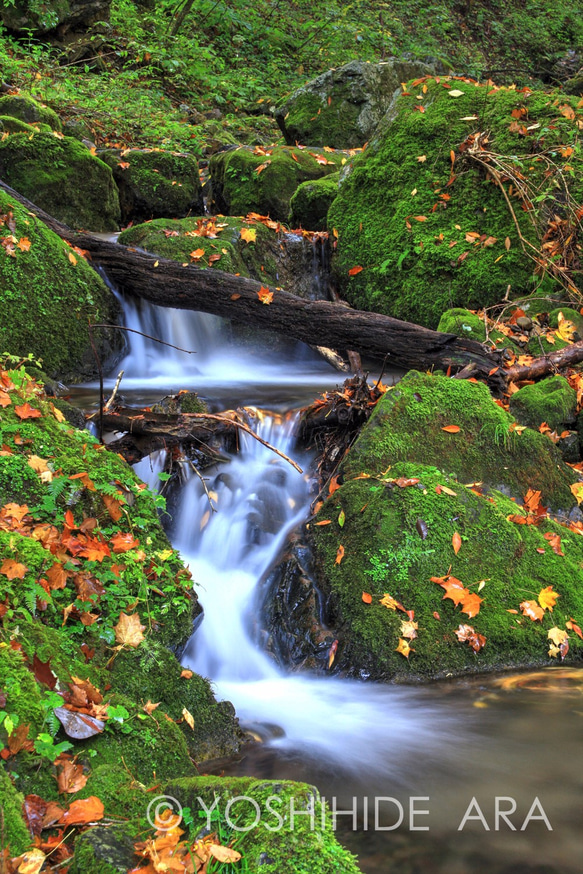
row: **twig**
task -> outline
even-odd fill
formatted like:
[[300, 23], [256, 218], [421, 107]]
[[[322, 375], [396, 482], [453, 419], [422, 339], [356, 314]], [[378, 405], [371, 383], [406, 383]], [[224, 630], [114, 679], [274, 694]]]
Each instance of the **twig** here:
[[118, 376], [111, 395], [108, 400], [105, 404], [103, 408], [103, 412], [108, 412], [112, 405], [119, 388], [122, 379], [124, 374], [122, 369], [118, 375]]
[[182, 352], [189, 354], [196, 354], [196, 350], [187, 350], [162, 340], [158, 338], [135, 329], [133, 329], [123, 326], [112, 324], [99, 323], [91, 325], [94, 328], [110, 328], [128, 332], [132, 332], [163, 345], [165, 345]]
[[189, 464], [193, 472], [197, 475], [201, 482], [209, 503], [212, 512], [217, 512], [217, 508], [213, 506], [212, 500], [207, 487], [205, 480], [202, 475], [194, 464], [191, 459], [188, 459]]

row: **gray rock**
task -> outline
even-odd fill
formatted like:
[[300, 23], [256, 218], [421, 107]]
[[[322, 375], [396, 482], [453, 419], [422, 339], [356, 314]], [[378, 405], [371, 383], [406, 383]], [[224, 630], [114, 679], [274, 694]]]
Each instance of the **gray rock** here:
[[72, 28], [82, 28], [87, 27], [99, 20], [109, 20], [111, 0], [68, 0], [64, 2], [49, 4], [37, 4], [31, 9], [29, 3], [24, 0], [16, 0], [14, 5], [2, 4], [0, 11], [0, 20], [8, 30], [18, 33], [31, 31], [35, 35], [40, 35], [59, 30], [60, 36]]
[[416, 78], [436, 74], [435, 66], [416, 60], [390, 58], [376, 64], [358, 61], [353, 61], [337, 69], [333, 69], [319, 76], [296, 91], [283, 103], [276, 108], [275, 117], [289, 145], [298, 142], [314, 146], [330, 146], [336, 148], [358, 148], [370, 139], [391, 103], [395, 91], [400, 88], [400, 83]]

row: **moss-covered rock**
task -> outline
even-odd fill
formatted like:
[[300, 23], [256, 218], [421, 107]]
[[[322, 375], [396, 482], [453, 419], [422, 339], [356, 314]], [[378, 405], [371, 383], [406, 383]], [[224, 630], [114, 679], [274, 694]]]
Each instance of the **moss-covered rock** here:
[[213, 199], [218, 211], [229, 215], [246, 215], [250, 212], [257, 212], [283, 222], [287, 221], [291, 197], [302, 182], [316, 179], [336, 172], [348, 157], [340, 152], [333, 152], [276, 146], [259, 152], [243, 147], [213, 155], [209, 164], [212, 182]]
[[[548, 631], [555, 627], [569, 635], [568, 661], [581, 659], [583, 644], [566, 626], [571, 616], [583, 618], [583, 541], [579, 534], [546, 519], [540, 526], [516, 524], [511, 518], [520, 514], [515, 503], [497, 491], [480, 495], [429, 464], [397, 463], [383, 474], [378, 473], [383, 462], [378, 459], [372, 476], [348, 480], [323, 504], [316, 521], [332, 520], [330, 524], [311, 527], [319, 583], [328, 606], [328, 622], [339, 642], [335, 669], [366, 678], [412, 681], [513, 666], [550, 664]], [[432, 578], [446, 578], [450, 574], [478, 599], [473, 608], [457, 607]], [[537, 602], [540, 591], [550, 586], [559, 596], [553, 611], [547, 610], [538, 622], [521, 613], [522, 602]], [[458, 638], [466, 625], [486, 640], [476, 648]], [[379, 603], [386, 593], [412, 614]], [[397, 650], [400, 640], [412, 646], [408, 658]], [[457, 555], [452, 544], [456, 532], [462, 540]], [[551, 539], [558, 534], [560, 555], [553, 550]], [[397, 481], [401, 476], [414, 481], [401, 487]], [[345, 550], [341, 562], [336, 561], [340, 543]], [[371, 595], [372, 603], [363, 601], [363, 591]], [[412, 618], [417, 626], [402, 625]], [[414, 640], [406, 635], [416, 630]], [[337, 521], [342, 514], [343, 528]]]
[[30, 3], [26, 0], [15, 0], [15, 3], [3, 4], [0, 14], [1, 21], [9, 30], [21, 33], [40, 35], [46, 34], [59, 28], [61, 36], [73, 27], [85, 27], [99, 20], [108, 20], [111, 6], [111, 0], [59, 0], [51, 5]]
[[[232, 705], [228, 702], [217, 703], [208, 681], [197, 675], [182, 676], [182, 668], [173, 654], [159, 645], [152, 644], [122, 654], [114, 663], [111, 682], [114, 688], [139, 700], [157, 702], [168, 715], [179, 722], [192, 757], [198, 762], [233, 755], [238, 749], [237, 738], [242, 738]], [[194, 717], [194, 728], [190, 727], [182, 716], [185, 707]]]
[[[6, 703], [0, 708], [10, 715], [14, 728], [24, 724], [29, 726], [29, 735], [35, 737], [43, 725], [44, 715], [40, 700], [40, 690], [32, 674], [25, 663], [23, 653], [10, 647], [6, 642], [2, 641], [0, 645], [0, 687]], [[6, 732], [6, 723], [2, 723], [4, 737], [11, 735], [12, 731]]]
[[111, 169], [119, 191], [122, 222], [139, 222], [157, 218], [180, 219], [190, 214], [199, 215], [202, 211], [202, 193], [197, 161], [194, 156], [184, 153], [165, 152], [160, 150], [143, 150], [134, 149], [121, 152], [112, 150], [101, 152], [99, 156]]
[[6, 115], [0, 115], [0, 131], [10, 133], [24, 132], [29, 134], [39, 133], [39, 127], [25, 122], [19, 119]]
[[135, 827], [126, 825], [98, 826], [89, 829], [81, 834], [75, 842], [75, 848], [73, 862], [69, 870], [73, 874], [125, 874], [131, 868], [135, 867], [138, 860], [134, 851], [134, 845], [137, 836]]
[[31, 137], [28, 133], [15, 133], [0, 142], [0, 175], [8, 184], [59, 220], [74, 228], [82, 228], [94, 231], [116, 231], [120, 221], [120, 212], [118, 192], [110, 168], [91, 153], [89, 149], [72, 137], [57, 137], [51, 133], [40, 132]]
[[[452, 308], [443, 313], [437, 327], [437, 331], [454, 334], [459, 337], [474, 340], [481, 343], [487, 342], [486, 328], [483, 319], [476, 313], [463, 308]], [[500, 331], [493, 330], [488, 333], [489, 347], [499, 349], [508, 348], [519, 354], [522, 350], [516, 344]]]
[[577, 394], [565, 378], [559, 375], [555, 375], [532, 385], [525, 385], [511, 396], [509, 405], [510, 411], [520, 423], [536, 429], [545, 421], [552, 430], [563, 430], [563, 426], [571, 424], [575, 421], [577, 409]]
[[337, 195], [340, 172], [315, 180], [302, 183], [296, 190], [290, 201], [290, 215], [289, 220], [292, 227], [301, 227], [311, 230], [325, 230], [327, 226], [327, 215], [329, 207]]
[[[264, 281], [268, 284], [277, 284], [277, 260], [280, 252], [278, 232], [261, 222], [231, 217], [217, 216], [211, 217], [189, 218], [175, 221], [160, 219], [128, 228], [120, 234], [119, 242], [125, 245], [137, 246], [160, 256], [182, 262], [193, 262], [202, 267], [212, 268]], [[255, 233], [255, 239], [246, 240], [241, 235], [242, 231]], [[198, 250], [197, 257], [191, 255]]]
[[287, 781], [258, 780], [245, 777], [220, 779], [216, 777], [197, 777], [192, 779], [172, 780], [164, 785], [163, 792], [180, 802], [182, 808], [189, 808], [196, 820], [201, 813], [200, 828], [205, 828], [207, 811], [215, 805], [210, 823], [211, 829], [219, 826], [232, 834], [234, 848], [244, 856], [250, 874], [358, 874], [359, 870], [351, 853], [341, 847], [335, 838], [332, 815], [315, 786]]
[[[510, 295], [528, 294], [534, 285], [532, 260], [521, 247], [513, 217], [503, 193], [487, 174], [479, 151], [468, 148], [468, 137], [487, 129], [488, 141], [480, 140], [480, 147], [508, 162], [523, 162], [530, 186], [547, 191], [544, 215], [563, 212], [557, 188], [545, 180], [546, 167], [538, 155], [540, 131], [544, 131], [544, 148], [557, 148], [557, 182], [568, 150], [559, 146], [572, 142], [578, 118], [575, 98], [558, 97], [540, 92], [521, 93], [512, 89], [495, 89], [468, 81], [427, 79], [423, 88], [414, 86], [396, 99], [370, 145], [356, 157], [328, 213], [328, 224], [338, 232], [338, 246], [332, 265], [341, 295], [357, 307], [380, 312], [435, 328], [443, 312], [450, 307], [480, 308], [504, 298], [510, 285]], [[514, 209], [523, 236], [536, 247], [541, 245], [528, 210]], [[578, 157], [569, 184], [574, 202], [581, 201], [583, 194]], [[350, 277], [349, 270], [357, 264], [365, 269]], [[526, 120], [521, 127], [516, 116]]]
[[[119, 304], [101, 278], [82, 257], [73, 254], [62, 240], [5, 193], [0, 191], [0, 215], [4, 222], [4, 232], [14, 236], [13, 257], [0, 257], [0, 304], [3, 316], [0, 322], [0, 350], [25, 357], [30, 353], [42, 360], [45, 371], [66, 381], [74, 381], [93, 376], [96, 372], [96, 365], [89, 341], [88, 321], [114, 323], [119, 319]], [[104, 329], [99, 333], [100, 349], [104, 370], [113, 365], [123, 348], [123, 339], [118, 331]]]
[[287, 143], [291, 145], [298, 142], [320, 147], [329, 146], [340, 149], [349, 149], [361, 147], [370, 139], [390, 104], [395, 91], [400, 88], [402, 82], [432, 74], [435, 68], [420, 61], [393, 58], [377, 64], [355, 60], [338, 68], [324, 73], [297, 90], [277, 107], [275, 115]]
[[6, 95], [0, 98], [0, 116], [9, 116], [29, 125], [40, 123], [47, 125], [53, 130], [58, 131], [62, 130], [61, 121], [55, 112], [47, 106], [37, 101], [31, 96], [24, 93]]
[[24, 800], [24, 795], [16, 790], [8, 774], [0, 766], [0, 796], [2, 808], [3, 829], [0, 838], [0, 846], [2, 850], [9, 848], [10, 856], [17, 856], [26, 850], [32, 843], [29, 832], [22, 815], [22, 807]]
[[[398, 462], [414, 462], [433, 466], [465, 483], [479, 481], [491, 487], [507, 490], [515, 498], [522, 499], [529, 488], [541, 489], [543, 501], [555, 510], [570, 510], [576, 504], [569, 486], [577, 479], [572, 470], [563, 463], [559, 453], [544, 436], [528, 428], [522, 432], [512, 429], [514, 418], [494, 402], [486, 386], [480, 383], [449, 379], [441, 374], [422, 374], [412, 371], [382, 398], [344, 463], [346, 476], [350, 478], [362, 473], [377, 473]], [[461, 430], [453, 433], [443, 430], [447, 426], [456, 426]]]

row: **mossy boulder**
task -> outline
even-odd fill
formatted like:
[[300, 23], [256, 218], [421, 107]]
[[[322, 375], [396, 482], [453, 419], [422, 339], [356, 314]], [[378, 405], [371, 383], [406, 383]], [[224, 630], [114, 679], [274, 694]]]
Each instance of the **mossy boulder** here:
[[30, 124], [19, 119], [6, 115], [0, 115], [0, 131], [8, 133], [17, 133], [24, 132], [30, 135], [39, 132], [40, 126]]
[[207, 824], [205, 809], [210, 810], [214, 803], [217, 820], [230, 830], [229, 821], [237, 827], [233, 832], [234, 848], [244, 856], [249, 874], [358, 874], [355, 857], [337, 842], [334, 832], [331, 813], [315, 786], [284, 780], [259, 780], [247, 777], [230, 777], [221, 779], [210, 776], [168, 781], [162, 788], [165, 793], [178, 801], [183, 808], [189, 808], [196, 820], [201, 813], [200, 828], [205, 828]]
[[[111, 680], [113, 687], [138, 700], [158, 702], [164, 711], [175, 720], [179, 722], [191, 755], [198, 762], [234, 755], [238, 748], [237, 738], [242, 737], [232, 706], [229, 702], [216, 702], [208, 680], [196, 675], [182, 677], [182, 669], [176, 658], [166, 648], [153, 644], [123, 653], [114, 663]], [[194, 728], [190, 727], [182, 716], [185, 707], [194, 717]]]
[[[576, 622], [583, 618], [583, 541], [580, 535], [546, 518], [539, 526], [516, 524], [512, 519], [522, 514], [512, 500], [496, 491], [477, 493], [430, 464], [398, 463], [381, 473], [383, 461], [375, 460], [370, 477], [349, 479], [324, 503], [311, 529], [318, 583], [328, 608], [327, 621], [339, 643], [335, 662], [336, 670], [364, 678], [409, 682], [517, 666], [556, 664], [556, 658], [549, 657], [549, 632], [553, 627], [568, 635], [570, 648], [565, 661], [578, 662], [583, 654], [583, 642], [566, 626], [572, 616]], [[547, 586], [560, 595], [552, 612], [546, 609], [537, 622], [522, 613], [520, 604], [536, 600]], [[446, 579], [450, 574], [474, 597], [474, 607], [455, 604], [431, 577]], [[390, 595], [401, 607], [381, 605], [384, 594]], [[452, 543], [455, 533], [462, 539], [457, 555]], [[398, 648], [405, 644], [412, 646], [407, 658]], [[463, 640], [464, 632], [477, 642], [477, 648]], [[343, 558], [337, 562], [339, 544], [343, 546]], [[400, 477], [411, 482], [400, 486]], [[551, 546], [559, 544], [559, 555]], [[417, 626], [405, 625], [411, 619]]]
[[[256, 220], [221, 216], [208, 217], [195, 217], [178, 220], [159, 219], [131, 227], [122, 232], [118, 239], [121, 244], [139, 247], [160, 256], [184, 263], [194, 262], [201, 267], [212, 268], [264, 281], [268, 284], [277, 284], [277, 261], [280, 252], [278, 231]], [[244, 236], [252, 231], [249, 241]], [[191, 253], [199, 251], [194, 259]]]
[[218, 212], [233, 215], [247, 215], [250, 211], [269, 216], [273, 219], [284, 222], [288, 219], [291, 197], [302, 182], [317, 179], [335, 172], [347, 161], [347, 155], [341, 152], [294, 148], [286, 146], [276, 146], [269, 149], [254, 150], [244, 147], [214, 154], [209, 162], [212, 184], [213, 199]]
[[311, 230], [326, 230], [328, 209], [337, 195], [340, 172], [329, 175], [320, 179], [303, 183], [297, 188], [290, 201], [290, 214], [289, 219], [291, 227], [300, 227]]
[[0, 116], [8, 116], [20, 121], [28, 125], [32, 125], [40, 123], [49, 126], [51, 130], [58, 131], [62, 131], [62, 125], [58, 116], [52, 109], [36, 100], [31, 96], [24, 93], [18, 93], [0, 97]]
[[575, 422], [577, 411], [577, 393], [563, 376], [555, 375], [532, 385], [525, 385], [512, 395], [509, 402], [510, 411], [520, 423], [536, 429], [545, 421], [552, 430], [560, 430]]
[[349, 149], [361, 147], [370, 139], [390, 104], [395, 91], [400, 88], [402, 82], [434, 73], [435, 68], [420, 61], [393, 58], [375, 64], [354, 60], [338, 68], [324, 73], [300, 88], [282, 102], [276, 109], [275, 117], [288, 144], [292, 145], [298, 142], [320, 147], [329, 146], [340, 149]]
[[80, 834], [75, 842], [75, 850], [72, 864], [69, 870], [72, 874], [125, 874], [129, 869], [134, 867], [137, 861], [134, 849], [134, 844], [136, 840], [136, 832], [135, 827], [124, 825], [95, 826]]
[[[96, 365], [90, 344], [88, 326], [89, 320], [111, 324], [118, 321], [120, 313], [119, 304], [101, 278], [82, 257], [73, 253], [60, 238], [5, 193], [0, 191], [0, 214], [4, 221], [4, 233], [15, 237], [11, 258], [4, 251], [0, 261], [0, 300], [3, 316], [0, 322], [0, 350], [24, 357], [30, 353], [42, 361], [44, 370], [50, 375], [69, 381], [78, 381], [96, 374]], [[122, 351], [124, 340], [118, 331], [104, 329], [99, 332], [99, 345], [104, 369], [113, 366]]]
[[[399, 462], [410, 462], [433, 466], [465, 483], [480, 481], [487, 486], [506, 490], [515, 498], [522, 499], [529, 488], [541, 489], [543, 502], [556, 510], [570, 511], [576, 505], [569, 486], [577, 480], [574, 472], [562, 462], [560, 454], [546, 437], [528, 428], [521, 432], [513, 429], [514, 418], [494, 402], [486, 385], [448, 378], [442, 374], [422, 374], [412, 371], [382, 397], [343, 465], [347, 479], [362, 474], [375, 474]], [[452, 433], [442, 429], [448, 426], [457, 426], [460, 431]]]
[[[339, 237], [332, 267], [341, 295], [355, 306], [436, 328], [444, 311], [453, 307], [479, 309], [499, 301], [506, 295], [528, 294], [535, 285], [532, 260], [523, 250], [506, 197], [484, 167], [483, 158], [491, 152], [507, 163], [525, 168], [530, 186], [547, 193], [540, 218], [562, 212], [560, 191], [545, 179], [546, 167], [538, 154], [540, 131], [544, 133], [544, 147], [557, 150], [557, 180], [570, 149], [560, 147], [574, 141], [580, 111], [575, 98], [480, 85], [474, 82], [433, 78], [397, 97], [374, 138], [363, 153], [355, 158], [328, 213], [329, 229], [335, 228]], [[542, 209], [539, 200], [528, 210], [514, 209], [522, 236], [536, 248], [541, 245], [529, 213]], [[574, 203], [583, 199], [581, 160], [574, 152], [569, 185]], [[469, 148], [478, 130], [489, 133], [474, 150]], [[357, 264], [364, 269], [351, 277], [348, 271]], [[517, 116], [527, 121], [519, 125]]]
[[490, 331], [487, 338], [484, 320], [476, 313], [464, 308], [452, 308], [443, 313], [437, 327], [437, 331], [453, 334], [461, 338], [471, 339], [481, 343], [489, 342], [489, 348], [495, 348], [499, 349], [508, 348], [520, 355], [521, 349], [513, 341], [500, 331]]
[[140, 222], [157, 218], [180, 219], [190, 214], [199, 215], [202, 211], [202, 193], [197, 160], [191, 154], [148, 150], [131, 149], [123, 152], [110, 150], [101, 152], [99, 156], [111, 169], [119, 191], [122, 222]]
[[74, 228], [81, 228], [100, 232], [117, 230], [120, 220], [119, 197], [111, 169], [74, 138], [40, 132], [31, 137], [28, 133], [15, 133], [0, 142], [0, 174], [5, 182], [59, 220]]

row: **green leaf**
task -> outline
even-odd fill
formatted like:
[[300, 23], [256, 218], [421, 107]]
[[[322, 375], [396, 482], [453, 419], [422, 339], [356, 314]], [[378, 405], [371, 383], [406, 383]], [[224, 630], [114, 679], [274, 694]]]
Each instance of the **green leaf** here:
[[338, 523], [341, 528], [344, 526], [345, 522], [345, 513], [343, 509], [342, 509], [338, 517]]

